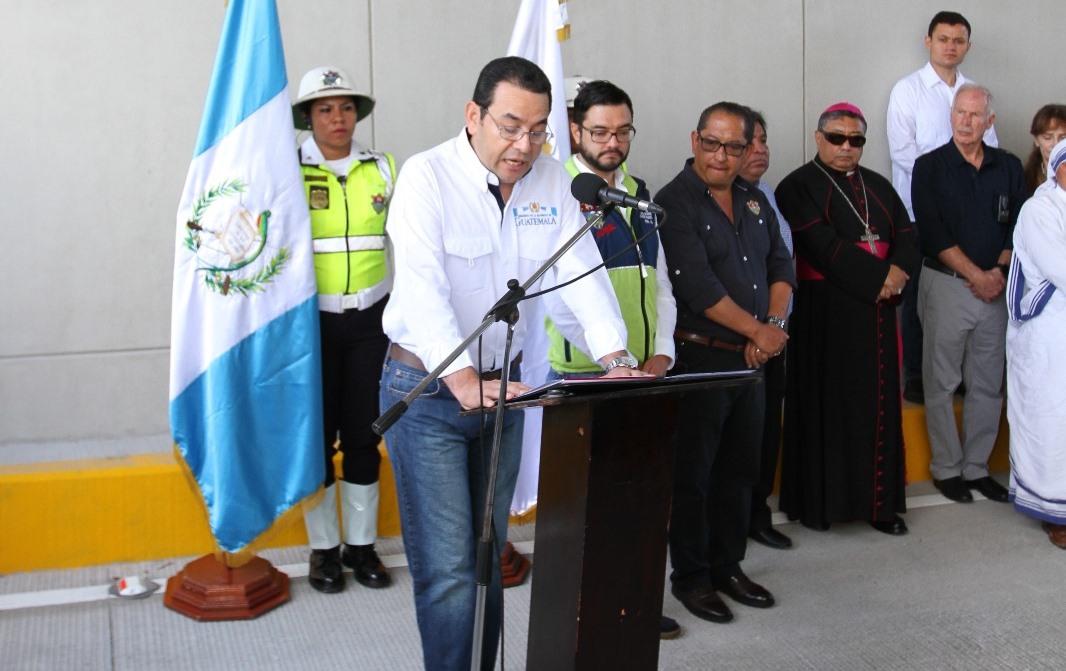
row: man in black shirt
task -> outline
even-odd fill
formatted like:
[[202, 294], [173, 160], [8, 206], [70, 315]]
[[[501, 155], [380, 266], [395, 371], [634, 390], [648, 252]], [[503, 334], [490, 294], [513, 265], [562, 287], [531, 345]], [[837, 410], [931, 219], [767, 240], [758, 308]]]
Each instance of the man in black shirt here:
[[[758, 368], [781, 353], [787, 339], [784, 319], [795, 280], [790, 255], [782, 240], [776, 215], [763, 193], [737, 176], [753, 137], [754, 124], [747, 107], [723, 101], [705, 109], [691, 138], [693, 156], [677, 176], [657, 194], [656, 199], [669, 213], [660, 235], [677, 303], [676, 374]], [[774, 605], [772, 593], [750, 580], [739, 567], [745, 555], [752, 487], [758, 477], [765, 388], [760, 384], [690, 393], [681, 400], [670, 535], [672, 593], [698, 618], [727, 623], [734, 616], [716, 592], [723, 592], [739, 603], [764, 608]]]
[[[1014, 155], [983, 143], [982, 136], [994, 121], [991, 93], [981, 85], [964, 84], [956, 94], [951, 111], [953, 140], [916, 160], [912, 184], [912, 199], [925, 271], [920, 274], [918, 308], [924, 332], [923, 371], [926, 419], [932, 456], [931, 470], [936, 487], [948, 498], [960, 502], [972, 502], [971, 488], [992, 500], [1007, 502], [1007, 490], [988, 475], [987, 461], [996, 440], [1001, 415], [1007, 310], [1004, 297], [1006, 274], [1011, 255], [1013, 229], [1025, 195], [1022, 164]], [[965, 385], [962, 442], [954, 419], [953, 395], [961, 382]]]

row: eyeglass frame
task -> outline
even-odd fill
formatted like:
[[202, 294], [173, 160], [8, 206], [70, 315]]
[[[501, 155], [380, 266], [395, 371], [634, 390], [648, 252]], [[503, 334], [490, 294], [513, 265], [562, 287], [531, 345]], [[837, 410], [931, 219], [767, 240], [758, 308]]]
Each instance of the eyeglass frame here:
[[[547, 125], [543, 131], [528, 131], [516, 126], [502, 126], [486, 106], [480, 106], [481, 110], [490, 117], [490, 118], [497, 127], [501, 139], [512, 142], [516, 142], [529, 135], [529, 142], [534, 145], [543, 145], [554, 138], [554, 134]], [[541, 140], [535, 140], [533, 135], [544, 133], [544, 138]], [[516, 133], [515, 137], [507, 137], [504, 133]]]
[[[618, 130], [613, 132], [606, 129], [600, 128], [591, 129], [583, 126], [578, 127], [589, 133], [591, 140], [598, 144], [606, 144], [613, 137], [620, 143], [625, 143], [632, 142], [636, 134], [636, 128], [630, 124], [627, 128]], [[596, 140], [595, 133], [601, 133], [606, 134], [605, 138], [601, 140]], [[628, 139], [623, 139], [618, 135], [623, 132], [626, 132], [630, 134]]]
[[[710, 154], [716, 154], [721, 148], [727, 156], [738, 157], [743, 156], [744, 152], [749, 148], [751, 143], [742, 143], [736, 142], [724, 143], [715, 138], [707, 137], [703, 137], [697, 130], [696, 135], [699, 140], [701, 149]], [[709, 149], [706, 145], [708, 142], [717, 144], [719, 146], [714, 149]], [[738, 145], [740, 148], [738, 153], [732, 153], [728, 147], [737, 147]]]

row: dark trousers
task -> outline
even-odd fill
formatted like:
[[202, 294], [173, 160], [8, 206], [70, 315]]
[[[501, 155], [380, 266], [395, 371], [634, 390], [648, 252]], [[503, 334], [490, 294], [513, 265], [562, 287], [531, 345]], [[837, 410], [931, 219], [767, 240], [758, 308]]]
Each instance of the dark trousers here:
[[761, 448], [759, 476], [752, 490], [750, 531], [771, 529], [771, 509], [767, 502], [768, 497], [772, 494], [781, 445], [782, 419], [782, 404], [785, 393], [785, 356], [783, 352], [781, 356], [770, 358], [764, 366], [765, 408]]
[[382, 329], [381, 319], [387, 297], [365, 310], [348, 310], [343, 313], [320, 312], [324, 437], [324, 455], [326, 462], [325, 486], [332, 484], [335, 479], [332, 459], [335, 453], [335, 444], [339, 438], [343, 461], [343, 480], [352, 484], [367, 485], [377, 482], [381, 458], [378, 449], [380, 439], [370, 427], [379, 414], [378, 392], [382, 368], [389, 342]]
[[[763, 384], [688, 392], [680, 401], [673, 498], [669, 534], [672, 570], [671, 579], [680, 589], [687, 590], [708, 582], [713, 577], [725, 576], [736, 570], [745, 555], [750, 512], [751, 492], [758, 475], [765, 397]], [[742, 355], [678, 340], [675, 373], [688, 373], [746, 369]]]
[[[918, 315], [917, 300], [919, 279], [922, 269], [920, 264], [904, 287], [899, 319], [902, 348], [902, 379], [904, 384], [913, 379], [922, 380], [923, 345], [923, 330]], [[917, 233], [915, 242], [917, 246]]]

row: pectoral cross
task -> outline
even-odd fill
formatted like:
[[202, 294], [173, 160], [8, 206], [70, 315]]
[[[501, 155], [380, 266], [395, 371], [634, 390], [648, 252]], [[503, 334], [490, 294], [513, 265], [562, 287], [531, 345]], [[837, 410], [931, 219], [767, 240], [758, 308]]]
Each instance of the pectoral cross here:
[[876, 255], [877, 251], [875, 242], [879, 240], [879, 236], [867, 228], [866, 230], [866, 234], [860, 237], [860, 240], [867, 243], [871, 253]]

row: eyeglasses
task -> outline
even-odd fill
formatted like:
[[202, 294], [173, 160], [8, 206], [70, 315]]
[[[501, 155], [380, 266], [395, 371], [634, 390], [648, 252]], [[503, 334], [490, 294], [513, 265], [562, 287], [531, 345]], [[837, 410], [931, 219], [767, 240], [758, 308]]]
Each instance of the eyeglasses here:
[[620, 143], [629, 142], [633, 140], [636, 134], [636, 129], [632, 127], [628, 127], [617, 131], [612, 132], [602, 128], [590, 129], [581, 125], [582, 130], [588, 132], [593, 142], [601, 144], [607, 143], [611, 137], [615, 137]]
[[518, 127], [501, 125], [486, 107], [480, 107], [492, 120], [497, 127], [501, 138], [510, 141], [518, 141], [528, 135], [530, 143], [536, 145], [541, 145], [553, 138], [553, 133], [548, 129], [537, 131], [526, 131]]
[[843, 145], [845, 141], [849, 143], [852, 148], [862, 148], [868, 139], [862, 135], [846, 135], [841, 133], [827, 132], [819, 130], [823, 137], [831, 144], [835, 146]]
[[720, 149], [724, 149], [726, 154], [730, 156], [737, 157], [742, 156], [745, 150], [749, 146], [745, 143], [735, 142], [725, 143], [713, 138], [708, 138], [698, 135], [702, 149], [707, 152], [712, 154], [717, 153]]

